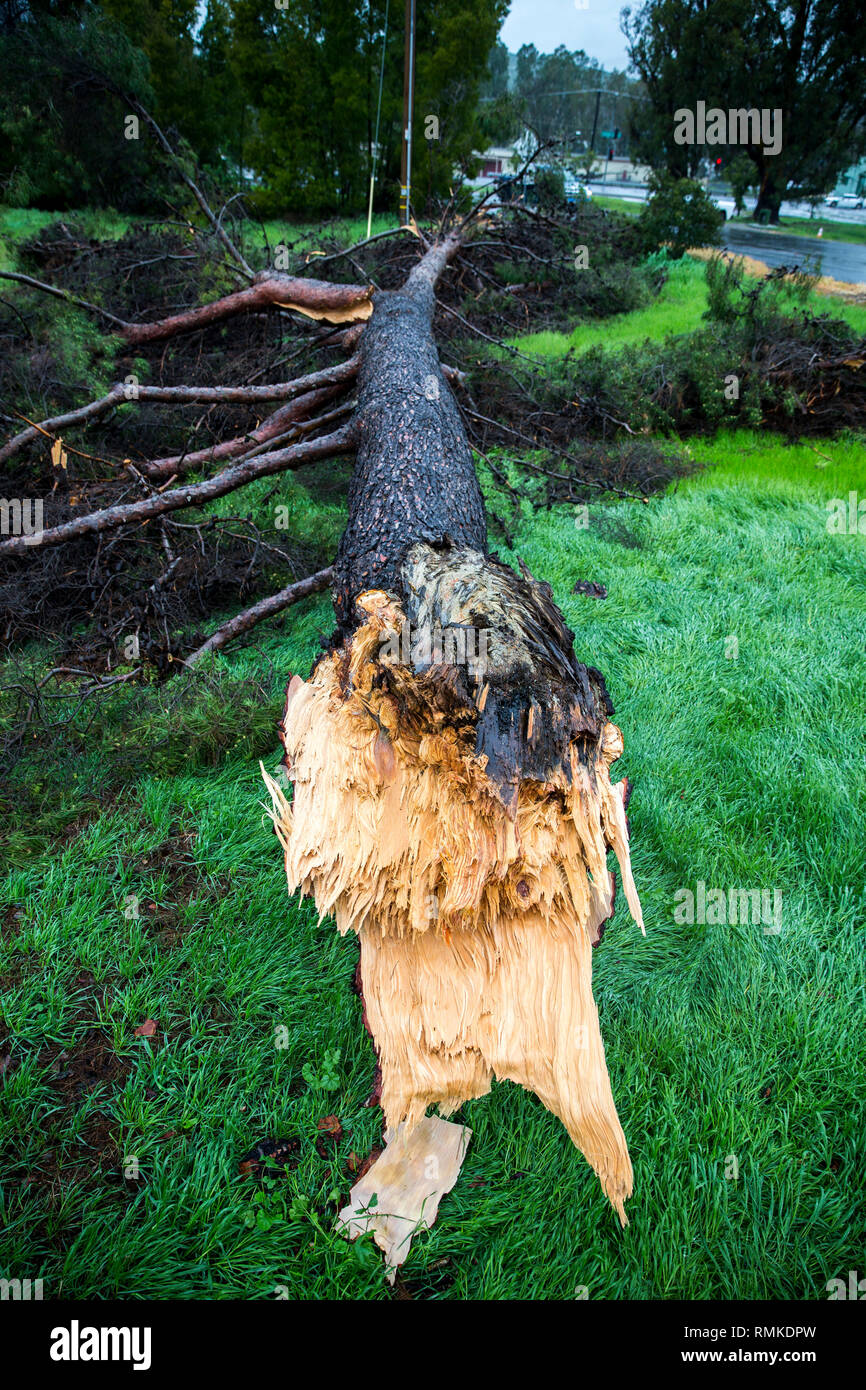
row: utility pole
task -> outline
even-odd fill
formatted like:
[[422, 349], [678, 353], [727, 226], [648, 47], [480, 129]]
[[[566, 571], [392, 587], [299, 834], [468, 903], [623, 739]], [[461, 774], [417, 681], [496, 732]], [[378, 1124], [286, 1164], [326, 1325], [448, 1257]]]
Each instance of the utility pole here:
[[595, 143], [597, 130], [601, 92], [601, 88], [596, 89], [596, 99], [594, 116], [593, 121], [592, 134], [589, 147], [591, 151], [595, 152]]
[[379, 136], [387, 37], [390, 0], [386, 0], [386, 8], [382, 44], [375, 135], [372, 154], [367, 226], [367, 239], [371, 237], [376, 168], [379, 151]]
[[416, 0], [406, 0], [405, 11], [404, 90], [403, 119], [403, 137], [401, 167], [401, 189], [400, 210], [401, 220], [404, 225], [408, 225], [411, 215], [412, 119], [413, 121]]

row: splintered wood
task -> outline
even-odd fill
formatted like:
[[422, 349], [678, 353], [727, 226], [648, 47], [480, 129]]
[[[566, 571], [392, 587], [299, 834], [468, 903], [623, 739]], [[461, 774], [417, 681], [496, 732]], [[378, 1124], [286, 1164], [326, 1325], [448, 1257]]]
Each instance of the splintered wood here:
[[[527, 703], [519, 739], [507, 725], [508, 692], [527, 689], [520, 671], [542, 644], [538, 631], [527, 629], [527, 610], [571, 639], [545, 587], [492, 565], [476, 552], [466, 552], [460, 582], [427, 546], [416, 546], [405, 572], [411, 620], [463, 621], [484, 602], [491, 621], [486, 666], [473, 672], [474, 692], [452, 665], [413, 659], [393, 637], [406, 631], [407, 611], [383, 591], [368, 591], [356, 601], [365, 619], [343, 646], [321, 659], [309, 681], [291, 679], [281, 733], [294, 790], [293, 806], [266, 773], [290, 889], [312, 894], [321, 915], [333, 913], [339, 930], [359, 934], [365, 1004], [382, 1071], [381, 1102], [389, 1128], [410, 1134], [434, 1103], [447, 1116], [465, 1100], [487, 1094], [494, 1076], [529, 1088], [563, 1121], [625, 1225], [624, 1201], [632, 1192], [632, 1167], [612, 1095], [591, 982], [591, 950], [613, 905], [613, 880], [605, 860], [608, 847], [617, 857], [630, 912], [644, 930], [629, 859], [622, 783], [611, 784], [609, 770], [624, 748], [620, 733], [596, 704], [590, 712], [572, 697], [563, 713], [559, 691], [583, 690], [590, 707], [597, 673], [574, 665]], [[537, 753], [552, 727], [560, 728], [562, 757]], [[481, 738], [481, 724], [489, 716], [493, 733]]]
[[351, 1240], [369, 1231], [384, 1253], [389, 1282], [393, 1283], [397, 1268], [408, 1256], [412, 1236], [419, 1230], [433, 1225], [441, 1197], [451, 1190], [457, 1179], [471, 1134], [468, 1128], [434, 1117], [426, 1117], [412, 1130], [402, 1125], [395, 1135], [387, 1133], [385, 1150], [351, 1191], [349, 1203], [339, 1213], [337, 1221]]

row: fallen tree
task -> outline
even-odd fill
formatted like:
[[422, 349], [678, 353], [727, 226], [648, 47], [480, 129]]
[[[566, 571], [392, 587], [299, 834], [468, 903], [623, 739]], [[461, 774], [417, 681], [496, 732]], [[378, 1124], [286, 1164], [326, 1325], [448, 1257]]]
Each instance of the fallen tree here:
[[381, 1102], [389, 1128], [417, 1125], [433, 1103], [446, 1114], [489, 1089], [493, 1075], [528, 1086], [557, 1114], [596, 1171], [621, 1220], [632, 1188], [631, 1164], [611, 1092], [591, 985], [590, 952], [613, 905], [613, 880], [605, 864], [608, 846], [616, 852], [631, 912], [641, 921], [628, 855], [624, 783], [611, 785], [609, 769], [623, 749], [601, 673], [576, 661], [572, 640], [547, 585], [514, 573], [489, 555], [482, 500], [469, 447], [432, 338], [434, 286], [461, 243], [457, 232], [432, 247], [399, 292], [378, 296], [362, 339], [349, 519], [333, 569], [337, 632], [308, 681], [291, 680], [281, 732], [294, 804], [267, 774], [290, 887], [313, 894], [321, 913], [334, 913], [340, 932], [357, 931], [366, 1011], [382, 1068]]
[[[208, 449], [119, 464], [134, 495], [77, 513], [43, 530], [38, 552], [125, 535], [292, 468], [353, 453], [348, 521], [333, 565], [264, 599], [223, 625], [188, 659], [191, 666], [264, 618], [331, 583], [336, 614], [335, 630], [308, 680], [291, 679], [281, 731], [294, 803], [267, 774], [290, 886], [314, 895], [319, 909], [359, 936], [364, 1003], [381, 1066], [381, 1102], [388, 1127], [414, 1127], [433, 1103], [446, 1113], [488, 1090], [494, 1075], [530, 1087], [562, 1121], [593, 1167], [623, 1223], [633, 1174], [611, 1090], [591, 985], [591, 952], [613, 910], [614, 884], [606, 853], [615, 852], [631, 913], [642, 922], [629, 862], [625, 783], [609, 779], [623, 744], [601, 673], [580, 661], [549, 586], [502, 564], [490, 551], [485, 511], [465, 421], [483, 413], [457, 405], [462, 373], [442, 367], [432, 331], [437, 287], [466, 251], [478, 213], [435, 234], [395, 290], [254, 276], [238, 253], [234, 266], [252, 285], [205, 306], [134, 327], [114, 317], [128, 343], [163, 342], [260, 309], [262, 304], [340, 326], [345, 363], [270, 386], [137, 388], [131, 399], [121, 386], [79, 410], [27, 424], [6, 446], [7, 459], [37, 439], [51, 440], [57, 458], [71, 445], [58, 434], [142, 399], [171, 405], [230, 399], [285, 403], [254, 430]], [[12, 536], [0, 543], [0, 558], [31, 561], [30, 537]], [[180, 563], [166, 529], [166, 586]], [[213, 464], [226, 464], [196, 482], [182, 477]]]

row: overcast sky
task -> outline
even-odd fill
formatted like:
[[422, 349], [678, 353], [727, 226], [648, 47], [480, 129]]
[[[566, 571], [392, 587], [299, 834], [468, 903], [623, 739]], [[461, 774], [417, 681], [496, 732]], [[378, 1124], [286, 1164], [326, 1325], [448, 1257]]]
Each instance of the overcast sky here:
[[[500, 37], [511, 51], [515, 52], [524, 44], [533, 43], [540, 52], [551, 52], [562, 43], [570, 50], [582, 49], [608, 69], [615, 67], [621, 70], [627, 66], [628, 60], [619, 17], [626, 0], [580, 0], [588, 8], [578, 8], [573, 0], [512, 0], [510, 13], [503, 26]], [[632, 10], [638, 8], [637, 0], [632, 0]]]

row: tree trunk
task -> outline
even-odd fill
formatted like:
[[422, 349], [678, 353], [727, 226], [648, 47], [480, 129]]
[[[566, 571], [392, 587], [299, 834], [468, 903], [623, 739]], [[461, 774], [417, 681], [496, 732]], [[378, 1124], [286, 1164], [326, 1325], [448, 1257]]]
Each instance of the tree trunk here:
[[290, 886], [314, 895], [320, 913], [334, 913], [339, 931], [359, 934], [365, 1006], [382, 1067], [382, 1107], [389, 1127], [416, 1125], [434, 1103], [445, 1113], [488, 1091], [494, 1074], [531, 1088], [562, 1121], [597, 1173], [623, 1222], [633, 1174], [609, 1084], [591, 981], [591, 951], [613, 906], [613, 878], [605, 861], [609, 846], [618, 858], [629, 907], [640, 924], [640, 909], [629, 866], [624, 782], [612, 786], [608, 769], [623, 750], [603, 678], [575, 660], [570, 633], [547, 585], [517, 574], [488, 554], [483, 506], [469, 447], [436, 351], [431, 328], [434, 286], [460, 241], [454, 236], [429, 251], [400, 293], [378, 294], [363, 336], [349, 520], [335, 564], [336, 633], [308, 681], [290, 681], [281, 733], [294, 794], [291, 807], [276, 782], [268, 778]]
[[765, 166], [759, 186], [758, 196], [755, 209], [755, 221], [766, 211], [769, 215], [768, 221], [772, 224], [778, 224], [780, 219], [780, 211], [784, 185], [780, 183], [776, 172]]
[[432, 334], [435, 279], [459, 243], [454, 241], [431, 263], [423, 262], [400, 292], [376, 295], [374, 313], [361, 339], [356, 422], [356, 460], [349, 491], [349, 519], [337, 553], [334, 598], [340, 634], [344, 636], [355, 624], [355, 597], [366, 589], [379, 588], [399, 593], [401, 565], [413, 542], [442, 542], [445, 538], [487, 554], [487, 534], [483, 503], [470, 450], [456, 404], [444, 376]]

